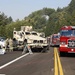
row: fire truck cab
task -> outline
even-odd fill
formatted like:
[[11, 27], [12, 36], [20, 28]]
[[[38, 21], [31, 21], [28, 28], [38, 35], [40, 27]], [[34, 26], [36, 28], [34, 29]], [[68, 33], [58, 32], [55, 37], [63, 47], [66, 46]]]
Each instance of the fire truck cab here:
[[60, 44], [59, 48], [60, 56], [64, 53], [69, 53], [69, 52], [71, 53], [75, 53], [75, 26], [63, 26], [60, 30]]
[[59, 46], [59, 35], [57, 34], [52, 34], [50, 40], [51, 38], [50, 45], [51, 46]]

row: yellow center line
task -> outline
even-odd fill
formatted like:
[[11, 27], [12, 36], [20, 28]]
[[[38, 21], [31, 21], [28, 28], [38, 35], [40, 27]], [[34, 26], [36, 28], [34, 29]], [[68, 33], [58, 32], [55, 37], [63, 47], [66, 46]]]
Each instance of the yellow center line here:
[[[54, 48], [54, 54], [55, 60], [54, 58], [55, 62], [54, 60], [55, 66], [55, 71], [54, 75], [64, 75], [63, 72], [62, 66], [60, 60], [58, 53], [57, 48]], [[59, 72], [57, 74], [56, 70], [57, 71]], [[59, 70], [57, 70], [57, 69], [58, 69]]]
[[54, 60], [55, 58], [54, 64], [55, 68], [54, 69], [55, 73], [54, 71], [54, 75], [58, 75], [58, 68], [56, 55], [56, 50], [54, 50]]

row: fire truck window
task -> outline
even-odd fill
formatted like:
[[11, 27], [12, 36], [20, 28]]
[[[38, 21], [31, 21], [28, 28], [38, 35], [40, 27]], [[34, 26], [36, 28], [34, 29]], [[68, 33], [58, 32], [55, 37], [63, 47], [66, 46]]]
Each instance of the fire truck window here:
[[71, 36], [73, 34], [73, 30], [64, 30], [60, 32], [61, 36]]
[[53, 36], [53, 38], [60, 38], [57, 36]]
[[74, 31], [74, 37], [75, 35], [75, 29]]

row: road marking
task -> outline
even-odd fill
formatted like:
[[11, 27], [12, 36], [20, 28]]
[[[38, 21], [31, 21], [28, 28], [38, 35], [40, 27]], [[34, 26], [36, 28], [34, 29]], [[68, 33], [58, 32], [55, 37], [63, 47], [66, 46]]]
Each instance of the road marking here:
[[58, 65], [56, 54], [56, 50], [54, 48], [54, 61], [55, 59], [54, 64], [55, 68], [54, 69], [55, 73], [54, 71], [54, 75], [58, 75], [58, 67], [57, 63]]
[[60, 71], [58, 72], [62, 75], [64, 75], [63, 72], [62, 66], [60, 60], [57, 50], [56, 49], [58, 61], [59, 69]]
[[[57, 48], [54, 48], [54, 57], [56, 58], [54, 60], [55, 60], [55, 72], [54, 75], [65, 75], [63, 74], [63, 69], [62, 69], [62, 66], [60, 61], [60, 58], [59, 58], [58, 51], [57, 51]], [[59, 71], [57, 72], [57, 71]], [[57, 70], [58, 69], [58, 70]]]
[[11, 64], [24, 57], [30, 54], [28, 53], [27, 53], [23, 55], [7, 63], [1, 66], [0, 65], [0, 69], [1, 69]]

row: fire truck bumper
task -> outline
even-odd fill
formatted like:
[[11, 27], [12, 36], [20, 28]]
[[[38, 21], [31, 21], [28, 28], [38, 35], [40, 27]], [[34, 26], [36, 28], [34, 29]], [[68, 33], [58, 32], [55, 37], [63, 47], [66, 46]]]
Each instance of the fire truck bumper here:
[[63, 45], [60, 45], [59, 50], [61, 52], [66, 52], [75, 53], [75, 48], [70, 48], [66, 46], [68, 45], [61, 46]]

